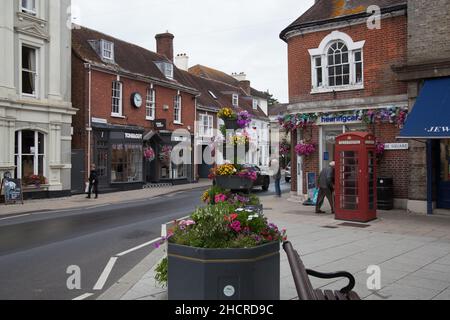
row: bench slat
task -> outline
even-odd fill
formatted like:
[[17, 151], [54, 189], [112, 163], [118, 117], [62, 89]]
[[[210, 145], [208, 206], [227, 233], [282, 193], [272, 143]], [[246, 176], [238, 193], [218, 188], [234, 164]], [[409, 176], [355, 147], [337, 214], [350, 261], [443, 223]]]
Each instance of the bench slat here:
[[318, 289], [316, 290], [315, 291], [315, 295], [316, 293], [317, 300], [324, 301], [322, 300], [326, 300], [326, 298], [322, 291], [323, 290]]
[[348, 294], [349, 300], [361, 300], [361, 299], [357, 293], [353, 291], [352, 291]]
[[325, 290], [324, 292], [324, 296], [325, 295], [327, 300], [336, 300], [336, 296], [335, 298], [333, 291], [329, 290]]

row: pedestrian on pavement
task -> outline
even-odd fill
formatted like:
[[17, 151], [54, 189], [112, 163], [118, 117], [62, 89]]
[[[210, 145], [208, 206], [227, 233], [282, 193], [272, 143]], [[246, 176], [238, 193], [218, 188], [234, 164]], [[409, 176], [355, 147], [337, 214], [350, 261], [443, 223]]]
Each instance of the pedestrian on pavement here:
[[335, 213], [334, 206], [334, 195], [335, 173], [335, 163], [334, 161], [329, 164], [329, 167], [323, 169], [320, 174], [318, 183], [319, 185], [319, 192], [317, 201], [316, 206], [316, 214], [326, 213], [321, 210], [323, 204], [326, 196], [330, 204], [332, 213], [333, 214]]
[[280, 184], [281, 180], [281, 169], [280, 164], [278, 160], [274, 158], [274, 160], [273, 158], [270, 165], [273, 175], [273, 180], [274, 178], [276, 197], [277, 197], [281, 198], [282, 196], [281, 188]]
[[91, 170], [89, 178], [89, 183], [88, 196], [85, 198], [90, 199], [91, 197], [91, 193], [94, 193], [95, 195], [95, 199], [98, 199], [98, 173], [97, 173], [95, 164], [92, 164], [91, 166]]

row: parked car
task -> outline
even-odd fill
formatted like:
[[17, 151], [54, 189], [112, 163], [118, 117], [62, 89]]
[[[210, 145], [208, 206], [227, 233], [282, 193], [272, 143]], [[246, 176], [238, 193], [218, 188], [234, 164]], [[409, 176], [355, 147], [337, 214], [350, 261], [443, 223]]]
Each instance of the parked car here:
[[266, 191], [269, 189], [270, 183], [270, 176], [267, 174], [262, 172], [260, 168], [258, 166], [254, 165], [244, 165], [245, 168], [248, 168], [253, 170], [257, 172], [257, 179], [254, 183], [253, 187], [262, 187], [263, 192], [264, 191]]
[[286, 166], [285, 171], [285, 179], [286, 183], [290, 183], [291, 179], [291, 163], [290, 163]]
[[[268, 191], [270, 186], [270, 177], [271, 176], [266, 173], [262, 172], [262, 170], [258, 167], [259, 166], [246, 164], [242, 166], [247, 169], [251, 169], [257, 173], [257, 179], [253, 184], [253, 188], [258, 187], [262, 187], [263, 192], [264, 191]], [[216, 181], [214, 180], [212, 185], [216, 185]]]

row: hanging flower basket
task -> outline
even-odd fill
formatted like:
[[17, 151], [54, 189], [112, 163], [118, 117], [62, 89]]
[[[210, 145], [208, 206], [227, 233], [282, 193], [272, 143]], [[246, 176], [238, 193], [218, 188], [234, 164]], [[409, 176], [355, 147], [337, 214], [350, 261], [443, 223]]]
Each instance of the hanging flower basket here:
[[296, 154], [299, 156], [309, 156], [314, 153], [316, 152], [316, 146], [313, 144], [305, 143], [307, 144], [298, 144], [295, 148]]
[[156, 155], [152, 147], [147, 147], [144, 151], [144, 156], [145, 160], [150, 162], [156, 159]]

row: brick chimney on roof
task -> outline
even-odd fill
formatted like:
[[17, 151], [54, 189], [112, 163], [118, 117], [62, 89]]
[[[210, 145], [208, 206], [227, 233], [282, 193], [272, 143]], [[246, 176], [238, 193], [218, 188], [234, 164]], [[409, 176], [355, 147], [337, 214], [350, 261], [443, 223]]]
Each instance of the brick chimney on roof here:
[[172, 62], [174, 61], [174, 52], [173, 43], [174, 35], [168, 32], [164, 33], [155, 35], [157, 46], [157, 53], [166, 57]]
[[248, 95], [250, 96], [251, 94], [251, 82], [247, 80], [243, 80], [239, 82], [239, 85], [242, 90]]

